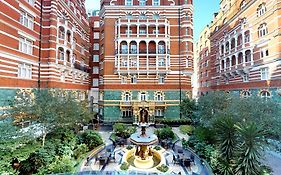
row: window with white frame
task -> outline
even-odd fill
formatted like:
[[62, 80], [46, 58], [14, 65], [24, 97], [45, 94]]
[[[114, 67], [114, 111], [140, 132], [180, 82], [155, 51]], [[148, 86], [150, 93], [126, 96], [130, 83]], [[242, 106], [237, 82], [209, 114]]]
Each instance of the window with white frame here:
[[137, 83], [137, 79], [136, 75], [132, 75], [134, 76], [131, 76], [131, 84], [136, 84]]
[[94, 32], [94, 39], [99, 39], [99, 32]]
[[267, 35], [268, 32], [267, 25], [268, 24], [264, 23], [260, 25], [258, 29], [258, 33], [259, 37], [263, 37], [263, 36]]
[[146, 29], [140, 29], [139, 33], [142, 35], [142, 34], [146, 34]]
[[141, 6], [145, 6], [146, 4], [146, 0], [139, 0], [139, 5]]
[[132, 117], [133, 115], [132, 109], [128, 108], [129, 109], [123, 109], [122, 112], [122, 117]]
[[122, 58], [121, 63], [121, 67], [127, 67], [128, 65], [128, 63], [127, 58]]
[[246, 43], [250, 42], [250, 34], [248, 33], [245, 34], [245, 40], [244, 38], [245, 42]]
[[132, 6], [132, 0], [126, 0], [126, 1], [125, 5], [128, 6]]
[[65, 31], [64, 27], [60, 26], [59, 28], [59, 32], [58, 35], [59, 39], [65, 39]]
[[134, 16], [130, 13], [129, 13], [126, 15], [127, 19], [132, 19], [133, 17]]
[[93, 66], [93, 74], [99, 74], [99, 67], [95, 66], [94, 68]]
[[261, 3], [263, 4], [260, 4], [257, 10], [257, 16], [259, 17], [263, 15], [263, 13], [264, 15], [266, 11], [266, 7], [265, 3]]
[[20, 65], [19, 63], [18, 70], [18, 77], [22, 78], [31, 79], [32, 77], [32, 66], [30, 64], [22, 63]]
[[22, 36], [20, 36], [19, 39], [19, 51], [20, 51], [24, 53], [32, 55], [33, 51], [33, 41], [30, 40]]
[[165, 59], [161, 57], [159, 58], [158, 59], [158, 66], [161, 67], [165, 66]]
[[147, 97], [147, 93], [146, 92], [142, 92], [141, 94], [140, 92], [140, 98], [139, 96], [140, 101], [147, 101], [148, 100]]
[[93, 62], [99, 62], [99, 55], [93, 55]]
[[146, 15], [143, 13], [141, 13], [139, 17], [141, 19], [146, 19]]
[[64, 60], [64, 52], [63, 48], [59, 47], [61, 48], [58, 48], [58, 60]]
[[263, 58], [269, 56], [269, 52], [268, 49], [262, 49], [260, 53], [261, 54], [261, 58]]
[[153, 6], [159, 6], [160, 4], [160, 0], [153, 0]]
[[155, 116], [158, 117], [163, 117], [164, 116], [164, 112], [163, 109], [155, 109]]
[[132, 58], [131, 60], [130, 58], [130, 66], [133, 67], [137, 67], [137, 59], [136, 58]]
[[159, 85], [160, 84], [164, 84], [165, 78], [165, 76], [163, 75], [159, 75], [158, 80]]
[[260, 92], [260, 96], [263, 98], [270, 98], [271, 97], [271, 93], [269, 91], [265, 90], [264, 90]]
[[35, 2], [35, 0], [24, 0], [27, 2], [31, 5], [33, 6]]
[[99, 43], [94, 43], [93, 48], [93, 50], [99, 50]]
[[240, 9], [244, 9], [245, 5], [246, 7], [246, 2], [247, 1], [243, 0], [240, 5]]
[[163, 101], [164, 100], [164, 96], [162, 92], [158, 91], [160, 92], [156, 92], [154, 98], [154, 100], [160, 102], [158, 101]]
[[99, 21], [95, 21], [94, 24], [95, 29], [96, 28], [100, 27], [100, 25]]
[[241, 92], [241, 97], [246, 98], [250, 97], [251, 95], [250, 91], [249, 90], [245, 90]]
[[93, 86], [95, 86], [95, 87], [99, 85], [99, 79], [93, 79]]
[[269, 75], [268, 68], [261, 68], [260, 70], [261, 76], [261, 80], [268, 80], [269, 79]]
[[33, 29], [34, 25], [34, 17], [26, 12], [22, 10], [20, 12], [20, 23], [30, 29]]
[[132, 100], [132, 94], [129, 92], [125, 92], [123, 96], [123, 101], [124, 101], [128, 102]]
[[249, 82], [249, 74], [244, 74], [243, 77], [243, 82]]
[[76, 40], [77, 39], [73, 38], [73, 44], [72, 45], [75, 50], [76, 47]]
[[127, 77], [125, 76], [121, 76], [121, 84], [127, 84]]
[[160, 17], [160, 15], [158, 14], [153, 14], [153, 19], [159, 19]]

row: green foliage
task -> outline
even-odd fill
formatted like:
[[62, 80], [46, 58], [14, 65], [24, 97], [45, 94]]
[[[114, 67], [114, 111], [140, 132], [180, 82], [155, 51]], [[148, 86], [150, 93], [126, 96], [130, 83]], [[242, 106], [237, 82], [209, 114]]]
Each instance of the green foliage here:
[[128, 162], [123, 162], [120, 167], [121, 170], [125, 171], [129, 169], [130, 164], [126, 163]]
[[264, 137], [264, 133], [255, 123], [251, 122], [252, 123], [245, 123], [237, 126], [237, 128], [239, 135], [239, 140], [242, 142], [239, 144], [239, 148], [237, 151], [237, 155], [238, 159], [236, 169], [236, 174], [239, 175], [249, 174], [254, 175], [260, 175], [261, 171], [260, 162], [260, 152], [262, 149], [262, 144], [264, 140], [263, 135]]
[[74, 170], [75, 161], [72, 160], [71, 157], [67, 156], [63, 156], [62, 158], [58, 157], [56, 157], [55, 161], [54, 161], [50, 164], [48, 168], [50, 172], [55, 173], [60, 173], [73, 172]]
[[75, 159], [79, 159], [81, 156], [87, 152], [88, 152], [88, 148], [86, 144], [82, 144], [78, 145], [76, 149], [73, 151], [73, 155]]
[[88, 146], [89, 150], [91, 150], [103, 144], [103, 141], [100, 135], [97, 133], [91, 130], [88, 130], [83, 133], [82, 133], [80, 138], [80, 142], [86, 144]]
[[197, 107], [195, 101], [188, 98], [187, 98], [183, 100], [180, 106], [181, 113], [186, 117], [190, 119], [192, 119], [190, 120], [194, 122], [192, 123], [194, 123], [196, 119], [195, 116], [196, 118], [195, 112], [197, 109]]
[[158, 170], [164, 173], [168, 171], [169, 169], [170, 168], [166, 165], [162, 164], [162, 165], [157, 167], [157, 171]]
[[11, 105], [12, 109], [8, 111], [8, 115], [6, 116], [11, 116], [16, 124], [17, 123], [28, 121], [39, 124], [41, 132], [43, 132], [42, 137], [43, 144], [44, 146], [45, 137], [47, 133], [61, 127], [76, 128], [80, 125], [88, 122], [92, 118], [92, 114], [89, 112], [88, 108], [85, 103], [77, 101], [77, 100], [72, 94], [65, 91], [54, 89], [47, 89], [43, 90], [33, 90], [32, 92], [33, 96], [28, 96], [19, 93]]
[[187, 124], [191, 124], [191, 119], [187, 118], [177, 119], [172, 119], [165, 118], [161, 119], [155, 119], [155, 122], [160, 124], [169, 125], [180, 125]]
[[166, 126], [166, 127], [159, 129], [155, 130], [155, 133], [160, 140], [169, 139], [174, 139], [175, 137], [175, 136], [174, 132], [173, 132], [171, 127]]
[[125, 148], [128, 150], [134, 149], [133, 148], [133, 146], [129, 145]]
[[131, 127], [133, 126], [128, 127], [128, 126], [122, 123], [115, 123], [113, 126], [113, 130], [114, 134], [118, 137], [125, 138], [125, 139], [130, 137], [130, 135], [136, 132], [136, 127]]
[[158, 151], [162, 149], [160, 146], [155, 146], [154, 149]]
[[179, 128], [179, 129], [182, 134], [186, 134], [191, 135], [193, 131], [194, 127], [190, 125], [181, 125]]
[[208, 143], [209, 144], [215, 143], [215, 137], [213, 129], [208, 127], [200, 126], [196, 128], [195, 127], [194, 134], [195, 136], [199, 141]]

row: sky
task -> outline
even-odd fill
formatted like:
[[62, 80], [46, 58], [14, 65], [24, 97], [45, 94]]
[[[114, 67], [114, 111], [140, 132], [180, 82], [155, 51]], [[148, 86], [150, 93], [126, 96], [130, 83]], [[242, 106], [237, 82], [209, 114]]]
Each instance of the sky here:
[[[204, 29], [204, 27], [212, 21], [213, 17], [213, 13], [218, 12], [219, 8], [219, 1], [221, 0], [194, 0], [194, 37], [195, 41], [197, 41], [199, 37], [200, 32]], [[89, 9], [99, 9], [99, 4], [100, 0], [86, 0], [86, 8]]]

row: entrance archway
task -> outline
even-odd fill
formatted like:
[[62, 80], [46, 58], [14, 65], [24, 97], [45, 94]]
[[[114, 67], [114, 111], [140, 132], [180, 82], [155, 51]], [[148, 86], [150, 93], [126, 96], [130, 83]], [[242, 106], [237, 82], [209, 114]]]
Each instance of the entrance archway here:
[[148, 123], [148, 113], [147, 109], [142, 108], [144, 109], [140, 110], [139, 124], [140, 123]]

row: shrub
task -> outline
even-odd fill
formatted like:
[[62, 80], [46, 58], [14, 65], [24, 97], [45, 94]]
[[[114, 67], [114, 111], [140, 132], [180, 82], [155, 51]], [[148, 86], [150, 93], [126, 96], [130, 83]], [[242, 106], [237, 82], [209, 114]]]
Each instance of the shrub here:
[[134, 147], [130, 145], [129, 145], [125, 148], [128, 150], [130, 150]]
[[160, 124], [171, 125], [178, 125], [187, 124], [187, 125], [191, 124], [191, 119], [187, 118], [177, 119], [169, 119], [163, 118], [165, 119], [155, 119], [155, 122]]
[[100, 135], [97, 133], [93, 131], [89, 130], [88, 130], [83, 133], [82, 132], [81, 138], [81, 142], [87, 145], [90, 150], [91, 150], [101, 145], [102, 143], [103, 145], [103, 141]]
[[73, 155], [75, 159], [78, 159], [84, 154], [88, 151], [88, 148], [86, 144], [82, 144], [78, 145], [78, 147], [73, 151]]
[[175, 137], [175, 136], [174, 132], [173, 132], [171, 127], [167, 127], [166, 125], [166, 127], [159, 129], [155, 130], [155, 134], [157, 135], [160, 140], [169, 139], [174, 139]]
[[136, 132], [136, 127], [131, 127], [133, 126], [127, 127], [129, 126], [122, 124], [124, 123], [117, 123], [113, 125], [113, 130], [116, 136], [119, 137], [125, 138], [125, 139], [130, 137], [130, 135]]
[[72, 157], [64, 156], [62, 158], [58, 158], [57, 156], [56, 160], [49, 165], [49, 171], [51, 171], [53, 173], [61, 173], [72, 172], [74, 171], [74, 167], [75, 163], [71, 158]]
[[158, 151], [162, 149], [160, 146], [155, 146], [154, 149]]
[[190, 125], [181, 125], [179, 128], [181, 133], [184, 134], [186, 134], [191, 135], [193, 131], [194, 127]]
[[126, 171], [124, 170], [128, 170], [130, 165], [126, 162], [123, 162], [120, 167], [120, 169]]
[[162, 165], [157, 167], [157, 171], [158, 170], [165, 173], [166, 172], [168, 171], [169, 167], [166, 165], [162, 164]]

